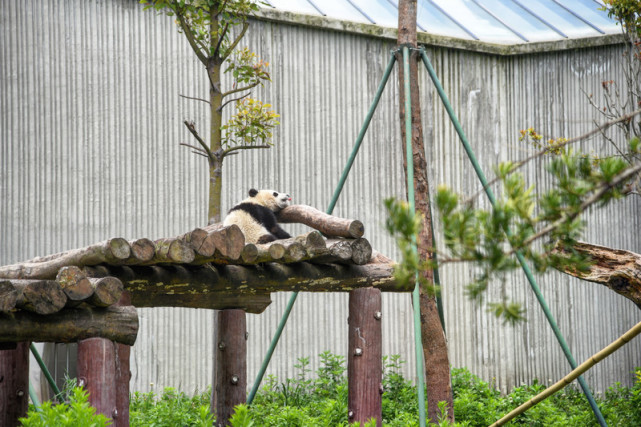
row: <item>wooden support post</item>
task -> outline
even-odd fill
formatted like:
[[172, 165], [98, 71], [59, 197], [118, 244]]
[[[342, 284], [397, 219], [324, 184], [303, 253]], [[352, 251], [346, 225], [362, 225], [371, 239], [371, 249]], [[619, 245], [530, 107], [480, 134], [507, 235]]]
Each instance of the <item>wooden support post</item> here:
[[[131, 346], [119, 343], [113, 343], [116, 347], [115, 367], [116, 407], [116, 413], [114, 417], [114, 427], [129, 427], [129, 408], [130, 404], [129, 393], [129, 389], [131, 377], [130, 364], [130, 356]], [[119, 306], [126, 306], [131, 304], [131, 296], [128, 292], [124, 292], [117, 304]]]
[[382, 363], [381, 290], [372, 288], [355, 289], [349, 293], [348, 342], [348, 417], [349, 423], [360, 422], [362, 426], [369, 420], [373, 418], [377, 420], [377, 426], [382, 426], [382, 376], [383, 372]]
[[79, 385], [83, 386], [89, 393], [89, 402], [100, 413], [111, 419], [115, 419], [117, 414], [115, 378], [116, 374], [116, 346], [114, 342], [103, 338], [89, 338], [78, 342], [77, 370], [77, 374]]
[[215, 342], [216, 362], [214, 380], [215, 393], [212, 393], [212, 406], [216, 411], [216, 426], [224, 426], [229, 424], [229, 419], [233, 413], [234, 406], [246, 402], [246, 389], [247, 385], [246, 362], [247, 339], [246, 322], [246, 313], [238, 308], [218, 311], [218, 319], [217, 338]]
[[16, 344], [16, 348], [0, 350], [0, 426], [16, 426], [20, 417], [26, 416], [28, 407], [29, 391], [28, 385], [29, 377], [29, 342], [21, 342]]

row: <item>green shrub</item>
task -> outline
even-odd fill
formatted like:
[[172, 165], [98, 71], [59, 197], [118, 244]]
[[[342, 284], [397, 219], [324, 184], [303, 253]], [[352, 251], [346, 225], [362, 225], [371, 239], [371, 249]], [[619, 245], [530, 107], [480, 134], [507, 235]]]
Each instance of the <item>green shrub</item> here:
[[34, 408], [29, 409], [27, 416], [19, 420], [22, 426], [29, 427], [37, 427], [64, 426], [75, 427], [79, 426], [88, 427], [101, 427], [110, 425], [111, 421], [102, 414], [96, 414], [95, 408], [91, 407], [88, 402], [88, 394], [82, 387], [76, 387], [68, 392], [69, 404], [53, 404], [49, 401], [43, 403], [39, 412]]
[[[299, 358], [295, 378], [279, 382], [275, 376], [269, 376], [249, 409], [245, 404], [237, 406], [230, 423], [235, 427], [348, 426], [347, 407], [348, 388], [343, 357], [326, 352], [320, 355], [321, 363], [315, 378], [311, 378], [308, 358]], [[452, 368], [452, 379], [456, 426], [487, 426], [545, 389], [544, 385], [536, 381], [531, 384], [515, 387], [510, 394], [503, 396], [493, 385], [482, 380], [464, 368]], [[210, 393], [197, 394], [192, 397], [168, 387], [160, 396], [150, 393], [134, 393], [131, 398], [130, 426], [212, 426], [214, 417], [209, 413]], [[540, 403], [512, 421], [507, 425], [548, 426], [588, 426], [596, 423], [592, 410], [581, 392], [570, 386]], [[402, 361], [398, 355], [384, 357], [383, 363], [384, 371], [382, 382], [384, 389], [382, 398], [383, 426], [406, 427], [418, 426], [418, 408], [416, 387], [401, 375]], [[71, 388], [67, 393], [68, 404], [52, 405], [48, 402], [44, 403], [41, 412], [30, 411], [27, 418], [21, 420], [24, 426], [106, 426], [110, 422], [102, 415], [96, 415], [95, 410], [88, 405], [86, 392], [79, 388]], [[597, 396], [597, 401], [608, 424], [614, 426], [641, 426], [641, 368], [635, 371], [636, 383], [628, 388], [616, 383], [602, 396]], [[444, 427], [452, 425], [442, 416], [437, 425]]]

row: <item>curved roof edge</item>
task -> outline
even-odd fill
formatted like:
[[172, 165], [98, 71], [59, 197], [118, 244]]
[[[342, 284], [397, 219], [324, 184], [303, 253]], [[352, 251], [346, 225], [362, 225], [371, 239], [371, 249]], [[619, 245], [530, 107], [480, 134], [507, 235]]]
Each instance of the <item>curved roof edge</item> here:
[[[440, 47], [458, 49], [476, 52], [506, 56], [575, 49], [620, 44], [624, 42], [623, 34], [611, 34], [594, 37], [567, 39], [562, 40], [509, 45], [462, 39], [432, 34], [419, 31], [417, 35], [419, 44]], [[357, 34], [393, 40], [397, 40], [397, 29], [375, 25], [341, 20], [320, 16], [316, 16], [271, 9], [261, 8], [255, 15], [256, 19], [325, 29], [353, 34]]]

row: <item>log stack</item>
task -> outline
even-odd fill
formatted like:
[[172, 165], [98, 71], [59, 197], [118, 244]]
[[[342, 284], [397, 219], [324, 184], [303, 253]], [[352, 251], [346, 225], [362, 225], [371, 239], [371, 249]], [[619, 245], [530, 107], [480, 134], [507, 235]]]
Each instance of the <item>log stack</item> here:
[[[129, 293], [134, 307], [169, 306], [219, 309], [238, 308], [251, 313], [260, 313], [271, 303], [270, 292], [297, 290], [326, 292], [342, 291], [371, 286], [390, 291], [411, 291], [396, 288], [393, 280], [391, 263], [372, 261], [372, 247], [364, 237], [364, 226], [360, 221], [338, 218], [304, 205], [286, 207], [278, 215], [278, 220], [285, 223], [296, 222], [305, 224], [315, 229], [303, 235], [264, 244], [246, 244], [242, 232], [236, 225], [226, 226], [219, 224], [194, 229], [180, 236], [154, 240], [146, 239], [130, 240], [115, 238], [85, 247], [0, 267], [0, 320], [0, 342], [23, 340], [70, 342], [87, 336], [70, 326], [73, 322], [83, 322], [94, 335], [129, 344], [134, 343], [137, 326], [133, 307], [113, 307], [125, 290]], [[67, 325], [59, 328], [42, 328], [38, 334], [33, 324]], [[123, 331], [116, 333], [111, 326], [114, 321], [123, 322]], [[20, 324], [23, 334], [15, 330]], [[102, 322], [104, 327], [94, 326]]]

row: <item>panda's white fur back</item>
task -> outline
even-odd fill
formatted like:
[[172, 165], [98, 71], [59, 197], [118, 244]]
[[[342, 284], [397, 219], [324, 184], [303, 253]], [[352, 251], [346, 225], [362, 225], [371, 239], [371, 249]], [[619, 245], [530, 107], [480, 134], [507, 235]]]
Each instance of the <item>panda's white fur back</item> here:
[[277, 192], [273, 190], [261, 190], [249, 189], [249, 196], [230, 210], [223, 223], [225, 225], [236, 224], [244, 234], [246, 243], [263, 243], [279, 239], [290, 237], [288, 233], [278, 226], [275, 213], [287, 206], [291, 204], [291, 198], [288, 194]]

